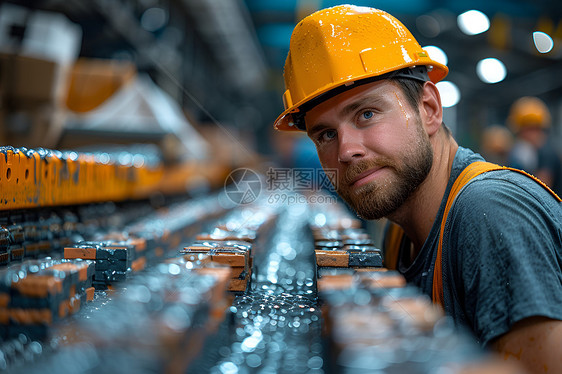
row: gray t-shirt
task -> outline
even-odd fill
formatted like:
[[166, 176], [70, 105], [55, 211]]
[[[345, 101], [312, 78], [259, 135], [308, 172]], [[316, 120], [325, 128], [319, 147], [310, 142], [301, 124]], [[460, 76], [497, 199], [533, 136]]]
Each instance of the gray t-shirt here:
[[[457, 324], [471, 329], [480, 343], [485, 346], [494, 338], [506, 333], [513, 323], [530, 316], [544, 316], [562, 320], [562, 205], [546, 189], [530, 178], [519, 173], [506, 170], [486, 172], [475, 178], [460, 191], [450, 212], [445, 229], [443, 245], [443, 283], [445, 312], [453, 318]], [[464, 168], [473, 161], [483, 161], [482, 157], [468, 149], [459, 147], [454, 160], [447, 190], [430, 233], [419, 254], [410, 265], [407, 261], [407, 251], [401, 249], [398, 267], [408, 281], [416, 285], [429, 296], [432, 292], [433, 266], [437, 250], [440, 225], [448, 194], [454, 181]]]

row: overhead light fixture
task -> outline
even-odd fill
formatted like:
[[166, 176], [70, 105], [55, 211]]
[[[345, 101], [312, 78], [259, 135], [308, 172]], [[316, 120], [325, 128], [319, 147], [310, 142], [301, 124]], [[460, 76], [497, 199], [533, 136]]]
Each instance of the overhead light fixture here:
[[446, 108], [454, 106], [460, 101], [461, 96], [460, 91], [457, 85], [452, 82], [448, 81], [439, 81], [436, 85], [439, 91], [441, 98], [442, 106]]
[[553, 39], [547, 34], [543, 32], [537, 31], [533, 33], [533, 39], [536, 49], [541, 53], [547, 53], [551, 51], [554, 45]]
[[485, 58], [487, 59], [480, 60], [477, 65], [477, 74], [483, 82], [492, 84], [497, 83], [505, 79], [507, 73], [505, 65], [499, 60], [495, 58]]
[[483, 13], [477, 10], [470, 10], [460, 14], [457, 18], [457, 23], [462, 32], [468, 35], [474, 35], [482, 33], [488, 30], [490, 26], [490, 22], [488, 17]]
[[448, 58], [445, 52], [440, 48], [439, 47], [430, 45], [431, 46], [426, 46], [422, 48], [429, 54], [429, 56], [431, 59], [441, 63], [446, 66], [448, 62]]

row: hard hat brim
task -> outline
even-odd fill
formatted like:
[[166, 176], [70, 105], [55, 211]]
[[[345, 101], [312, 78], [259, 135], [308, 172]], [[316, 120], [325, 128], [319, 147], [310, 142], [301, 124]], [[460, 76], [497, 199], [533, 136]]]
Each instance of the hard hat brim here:
[[[362, 81], [367, 81], [371, 82], [378, 79], [369, 79], [380, 77], [380, 80], [387, 79], [389, 72], [382, 72], [384, 73], [372, 74], [363, 76], [358, 79], [352, 79], [336, 84], [332, 84], [318, 91], [283, 111], [277, 118], [274, 123], [274, 128], [279, 131], [306, 131], [306, 129], [296, 126], [293, 116], [294, 113], [300, 113], [304, 116], [304, 113], [301, 109], [302, 106], [331, 91], [344, 86], [348, 89], [342, 91], [345, 91], [351, 89], [360, 85]], [[444, 79], [448, 72], [448, 67], [435, 61], [431, 61], [431, 67], [427, 73], [431, 82], [436, 83]], [[410, 65], [405, 65], [404, 68], [416, 66], [416, 64], [412, 64]], [[315, 103], [317, 105], [322, 101]], [[311, 108], [306, 109], [310, 110]]]

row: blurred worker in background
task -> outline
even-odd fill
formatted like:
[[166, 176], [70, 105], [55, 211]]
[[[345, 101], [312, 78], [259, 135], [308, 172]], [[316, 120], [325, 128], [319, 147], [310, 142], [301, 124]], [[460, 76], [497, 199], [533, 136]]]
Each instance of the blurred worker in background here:
[[321, 167], [315, 149], [314, 144], [305, 135], [304, 137], [297, 133], [286, 133], [282, 134], [275, 132], [271, 137], [272, 148], [277, 158], [275, 160], [278, 165], [283, 168], [303, 168], [320, 169]]
[[449, 72], [447, 67], [431, 59], [405, 27], [388, 13], [372, 8], [343, 5], [319, 11], [303, 19], [294, 29], [284, 72], [286, 90], [283, 96], [285, 109], [275, 122], [275, 129], [289, 131], [306, 131], [315, 144], [323, 168], [338, 169], [336, 190], [360, 216], [367, 219], [387, 218], [393, 223], [385, 241], [385, 267], [398, 269], [407, 279], [433, 298], [460, 325], [468, 326], [483, 345], [504, 353], [503, 357], [519, 360], [532, 372], [562, 372], [562, 273], [560, 267], [562, 263], [562, 205], [558, 196], [529, 175], [487, 163], [478, 154], [459, 146], [442, 120], [443, 112], [439, 93], [435, 84]]
[[503, 126], [497, 125], [493, 125], [484, 129], [481, 139], [480, 152], [487, 161], [502, 165], [508, 165], [509, 161], [509, 157], [513, 144], [513, 136], [510, 130]]
[[536, 176], [556, 191], [554, 192], [560, 193], [560, 186], [559, 186], [562, 170], [562, 164], [560, 155], [548, 135], [551, 127], [551, 117], [550, 112], [545, 103], [540, 99], [536, 97], [522, 97], [514, 102], [511, 107], [508, 119], [508, 123], [516, 137], [514, 145], [509, 156], [509, 165], [516, 168], [522, 169]]

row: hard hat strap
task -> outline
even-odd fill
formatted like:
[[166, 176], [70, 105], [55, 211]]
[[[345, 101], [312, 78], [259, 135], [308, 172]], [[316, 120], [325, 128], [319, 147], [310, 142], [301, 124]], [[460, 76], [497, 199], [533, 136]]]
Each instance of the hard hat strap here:
[[300, 106], [299, 111], [291, 114], [293, 120], [294, 126], [301, 130], [306, 131], [305, 118], [306, 112], [323, 102], [344, 92], [356, 87], [366, 84], [381, 80], [388, 79], [404, 78], [424, 82], [429, 81], [428, 70], [427, 66], [421, 65], [402, 69], [381, 75], [363, 79], [353, 82], [349, 82], [343, 85], [337, 87], [316, 97]]

